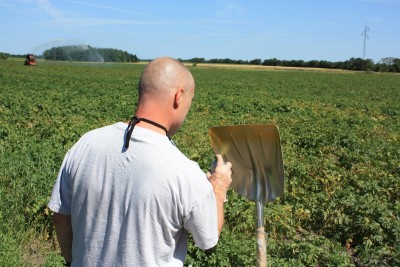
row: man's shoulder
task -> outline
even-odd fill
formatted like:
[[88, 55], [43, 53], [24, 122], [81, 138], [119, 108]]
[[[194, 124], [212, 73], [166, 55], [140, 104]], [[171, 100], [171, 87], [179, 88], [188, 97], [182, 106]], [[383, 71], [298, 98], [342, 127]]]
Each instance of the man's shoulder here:
[[123, 129], [117, 127], [119, 123], [104, 126], [90, 130], [82, 135], [71, 148], [72, 152], [74, 150], [83, 148], [86, 149], [90, 147], [94, 148], [99, 147], [105, 147], [107, 144], [114, 143], [118, 140], [118, 142], [122, 142], [123, 136]]
[[119, 122], [111, 124], [98, 127], [88, 131], [87, 133], [105, 132], [114, 131], [119, 130], [117, 131], [124, 130], [124, 123], [120, 122]]
[[123, 131], [121, 123], [115, 123], [113, 124], [107, 125], [92, 129], [88, 131], [82, 135], [81, 139], [84, 138], [96, 136], [103, 136], [106, 134], [111, 134]]

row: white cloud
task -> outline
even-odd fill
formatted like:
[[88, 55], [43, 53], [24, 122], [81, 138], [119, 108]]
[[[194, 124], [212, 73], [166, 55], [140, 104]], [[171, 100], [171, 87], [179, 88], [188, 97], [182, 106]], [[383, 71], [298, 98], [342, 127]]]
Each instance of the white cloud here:
[[[63, 18], [58, 20], [58, 22], [62, 23], [69, 26], [76, 27], [86, 27], [106, 25], [157, 25], [174, 24], [178, 24], [182, 22], [175, 21], [177, 22], [152, 20], [147, 21], [137, 20], [127, 20], [109, 19], [87, 18]], [[46, 25], [53, 25], [55, 21], [46, 21], [39, 24]]]
[[213, 27], [204, 25], [198, 25], [199, 27], [213, 31], [213, 32], [226, 33], [232, 34], [235, 33], [235, 32], [231, 30], [227, 30], [222, 28]]
[[[147, 25], [164, 24], [169, 22], [161, 21], [153, 21], [155, 20], [147, 21], [124, 20], [114, 19], [90, 18], [71, 17], [67, 17], [63, 12], [52, 5], [49, 0], [35, 0], [37, 7], [43, 12], [49, 15], [49, 16], [55, 20], [41, 22], [40, 24], [45, 25], [55, 25], [55, 22], [64, 26], [73, 27], [89, 27], [93, 26], [116, 25]], [[82, 2], [71, 0], [67, 0], [67, 1], [79, 4], [115, 10], [116, 11], [146, 16], [148, 15], [126, 10], [119, 9], [95, 4], [90, 4]], [[22, 1], [30, 1], [28, 0], [19, 0]]]
[[62, 20], [65, 18], [62, 12], [57, 9], [47, 0], [36, 0], [36, 3], [41, 10], [46, 13], [52, 17], [57, 20]]
[[245, 9], [241, 6], [235, 2], [231, 1], [232, 2], [227, 2], [222, 9], [217, 12], [217, 16], [219, 17], [223, 17], [238, 16], [236, 15], [243, 16], [245, 13]]
[[128, 10], [117, 8], [112, 7], [108, 6], [101, 5], [88, 3], [79, 1], [72, 0], [68, 0], [66, 1], [71, 2], [77, 4], [89, 6], [101, 8], [116, 11], [131, 14], [143, 16], [148, 17], [154, 17], [146, 14], [145, 14], [129, 10]]

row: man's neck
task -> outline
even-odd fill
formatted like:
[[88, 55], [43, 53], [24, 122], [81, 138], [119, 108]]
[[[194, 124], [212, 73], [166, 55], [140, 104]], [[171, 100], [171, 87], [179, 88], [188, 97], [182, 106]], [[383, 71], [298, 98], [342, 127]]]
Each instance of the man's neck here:
[[[161, 127], [160, 127], [148, 122], [140, 120], [136, 125], [136, 127], [140, 127], [148, 129], [161, 134], [164, 135], [166, 135], [167, 131], [166, 133], [167, 130], [166, 130]], [[146, 117], [138, 116], [138, 117], [146, 119], [151, 121], [155, 123], [155, 124], [159, 124], [164, 127], [166, 127], [157, 121]], [[125, 122], [125, 123], [129, 124], [129, 121]]]

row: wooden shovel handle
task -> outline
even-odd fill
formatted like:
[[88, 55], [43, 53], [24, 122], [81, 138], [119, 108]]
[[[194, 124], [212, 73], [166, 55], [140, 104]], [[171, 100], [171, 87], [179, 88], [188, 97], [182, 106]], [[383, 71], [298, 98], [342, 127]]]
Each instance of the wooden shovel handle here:
[[264, 227], [261, 227], [256, 229], [257, 249], [257, 267], [265, 267], [267, 266], [266, 251], [266, 243]]

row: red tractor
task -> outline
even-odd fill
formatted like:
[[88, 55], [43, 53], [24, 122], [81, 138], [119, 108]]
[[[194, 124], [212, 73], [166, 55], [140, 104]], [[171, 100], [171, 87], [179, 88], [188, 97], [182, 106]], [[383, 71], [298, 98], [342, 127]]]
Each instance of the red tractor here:
[[36, 66], [36, 60], [34, 55], [32, 54], [27, 54], [26, 56], [25, 63], [23, 64], [30, 66]]

